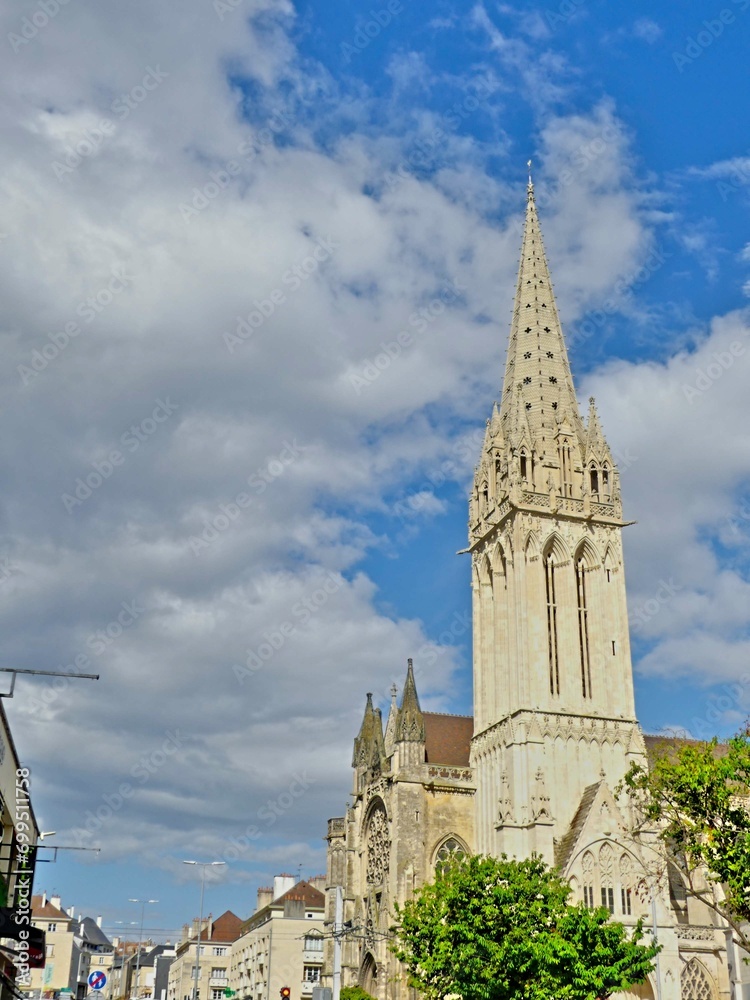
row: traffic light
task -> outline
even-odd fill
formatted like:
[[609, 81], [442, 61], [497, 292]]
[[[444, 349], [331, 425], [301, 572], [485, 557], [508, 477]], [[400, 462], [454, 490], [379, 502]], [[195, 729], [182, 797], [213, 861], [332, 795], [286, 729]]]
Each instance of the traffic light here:
[[287, 986], [283, 986], [280, 990], [280, 994], [281, 1000], [290, 1000], [291, 993], [291, 989]]

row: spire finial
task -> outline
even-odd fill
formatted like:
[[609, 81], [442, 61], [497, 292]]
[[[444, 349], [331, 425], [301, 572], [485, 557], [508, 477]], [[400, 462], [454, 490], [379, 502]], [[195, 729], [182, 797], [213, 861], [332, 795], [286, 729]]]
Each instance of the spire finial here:
[[528, 172], [528, 183], [527, 192], [530, 199], [533, 198], [534, 189], [531, 171], [532, 165], [532, 161], [530, 158], [527, 162]]

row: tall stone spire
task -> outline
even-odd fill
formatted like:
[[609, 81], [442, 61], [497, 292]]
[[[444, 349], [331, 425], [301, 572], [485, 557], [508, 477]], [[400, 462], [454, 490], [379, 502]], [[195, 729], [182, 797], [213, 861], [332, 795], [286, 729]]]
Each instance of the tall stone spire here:
[[513, 412], [520, 406], [527, 421], [535, 445], [544, 437], [548, 442], [560, 421], [566, 416], [582, 446], [584, 438], [583, 426], [577, 402], [567, 353], [550, 277], [535, 201], [533, 184], [530, 176], [527, 191], [526, 215], [500, 412], [500, 424], [503, 436], [508, 440], [512, 427], [520, 423], [520, 415]]

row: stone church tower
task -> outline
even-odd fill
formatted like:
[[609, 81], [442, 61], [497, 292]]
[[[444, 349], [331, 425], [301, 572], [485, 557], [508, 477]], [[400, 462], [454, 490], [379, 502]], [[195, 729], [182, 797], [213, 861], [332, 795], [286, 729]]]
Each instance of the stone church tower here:
[[[470, 852], [523, 857], [538, 853], [570, 879], [574, 900], [605, 908], [627, 925], [642, 917], [663, 945], [656, 971], [634, 994], [641, 1000], [750, 1000], [749, 972], [708, 906], [686, 895], [677, 871], [654, 878], [654, 836], [636, 845], [629, 832], [633, 825], [628, 804], [613, 793], [632, 761], [645, 761], [660, 740], [642, 734], [635, 715], [621, 532], [624, 525], [618, 471], [591, 399], [585, 422], [577, 401], [530, 181], [519, 271], [502, 394], [489, 420], [469, 502], [469, 545], [473, 600], [474, 717], [423, 712], [416, 692], [420, 666], [409, 661], [400, 705], [394, 688], [386, 726], [370, 694], [354, 745], [352, 798], [344, 816], [331, 819], [328, 826], [328, 920], [333, 924], [336, 887], [343, 889], [342, 985], [358, 984], [380, 1000], [414, 1000], [402, 970], [387, 948], [395, 907], [436, 874], [450, 855]], [[325, 983], [332, 984], [333, 942], [328, 938]]]
[[555, 844], [567, 831], [585, 788], [603, 777], [614, 788], [633, 759], [643, 759], [645, 747], [635, 716], [621, 537], [623, 523], [618, 472], [591, 399], [588, 421], [584, 423], [577, 402], [530, 181], [524, 235], [502, 396], [490, 418], [470, 501], [474, 642], [474, 734], [471, 757], [479, 792], [476, 804], [477, 850], [482, 853], [522, 857], [536, 851], [552, 864]]

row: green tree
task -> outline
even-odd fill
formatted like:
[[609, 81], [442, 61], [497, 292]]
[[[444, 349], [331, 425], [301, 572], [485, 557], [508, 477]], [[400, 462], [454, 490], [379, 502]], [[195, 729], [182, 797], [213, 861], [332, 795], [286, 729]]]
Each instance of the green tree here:
[[[636, 764], [632, 765], [623, 782], [641, 815], [634, 835], [644, 843], [649, 829], [658, 831], [659, 853], [669, 867], [672, 879], [679, 876], [688, 894], [700, 899], [726, 919], [742, 947], [750, 950], [750, 935], [741, 925], [750, 920], [750, 812], [748, 808], [750, 787], [750, 737], [748, 730], [724, 743], [665, 741], [647, 768]], [[718, 883], [718, 893], [711, 883]]]
[[347, 986], [340, 989], [340, 1000], [374, 1000], [374, 998], [359, 986]]
[[429, 1000], [455, 995], [467, 1000], [597, 1000], [646, 980], [658, 948], [640, 943], [642, 927], [639, 921], [630, 935], [623, 925], [611, 921], [607, 910], [568, 905], [570, 887], [555, 870], [550, 868], [537, 856], [521, 861], [474, 856], [458, 859], [443, 870], [434, 883], [424, 885], [403, 907], [397, 906], [397, 941], [391, 948], [406, 967], [411, 983]]

